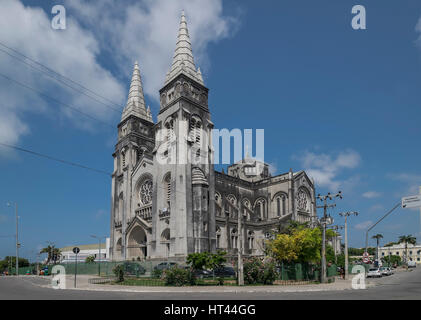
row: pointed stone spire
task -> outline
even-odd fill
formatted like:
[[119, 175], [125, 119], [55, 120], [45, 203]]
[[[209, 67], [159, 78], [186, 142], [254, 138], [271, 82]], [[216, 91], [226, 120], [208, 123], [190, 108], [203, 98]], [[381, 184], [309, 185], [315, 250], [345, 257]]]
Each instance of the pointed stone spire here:
[[143, 91], [139, 65], [137, 61], [135, 63], [132, 77], [130, 87], [128, 98], [126, 106], [123, 111], [122, 116], [122, 121], [131, 115], [134, 115], [138, 117], [152, 122], [152, 117], [148, 115], [145, 106], [144, 96]]
[[200, 83], [203, 83], [203, 79], [202, 74], [200, 68], [200, 66], [197, 71], [197, 76], [200, 81], [202, 82]]
[[172, 65], [170, 70], [166, 77], [165, 84], [167, 84], [178, 75], [181, 73], [185, 74], [193, 79], [203, 85], [203, 80], [202, 75], [197, 72], [196, 70], [189, 33], [188, 31], [186, 18], [183, 10], [182, 12], [176, 46], [174, 54], [173, 59]]

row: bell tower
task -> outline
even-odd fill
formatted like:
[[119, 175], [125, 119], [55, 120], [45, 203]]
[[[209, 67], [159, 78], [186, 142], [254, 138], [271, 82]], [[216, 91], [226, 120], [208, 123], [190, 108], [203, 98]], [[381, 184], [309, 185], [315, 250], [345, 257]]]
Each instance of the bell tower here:
[[160, 256], [181, 257], [193, 252], [214, 251], [216, 244], [214, 206], [214, 171], [212, 159], [213, 155], [211, 136], [212, 125], [208, 105], [208, 89], [204, 84], [200, 68], [196, 69], [185, 15], [183, 11], [181, 18], [173, 60], [163, 87], [160, 91], [160, 107], [156, 127], [156, 139], [154, 153], [154, 165], [156, 172], [154, 183], [157, 187], [156, 206], [157, 211], [153, 219], [153, 236], [156, 253]]
[[154, 124], [151, 113], [150, 108], [146, 108], [145, 103], [139, 66], [137, 61], [134, 66], [127, 103], [123, 111], [121, 120], [118, 126], [118, 140], [113, 154], [114, 162], [114, 168], [112, 176], [111, 213], [111, 222], [110, 243], [111, 259], [116, 260], [125, 260], [127, 257], [127, 236], [126, 229], [129, 223], [134, 217], [134, 211], [132, 197], [132, 183], [133, 173], [143, 157], [148, 157], [152, 159], [152, 153], [154, 146], [154, 132], [153, 128]]

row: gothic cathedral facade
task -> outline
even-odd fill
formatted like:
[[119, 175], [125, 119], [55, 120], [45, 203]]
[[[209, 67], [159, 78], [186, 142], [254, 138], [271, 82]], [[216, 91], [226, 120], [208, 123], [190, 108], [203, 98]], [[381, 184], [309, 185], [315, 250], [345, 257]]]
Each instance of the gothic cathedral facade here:
[[[238, 251], [241, 236], [243, 255], [261, 255], [264, 251], [264, 240], [271, 236], [272, 232], [291, 221], [310, 222], [316, 215], [316, 204], [314, 182], [310, 180], [304, 171], [294, 172], [271, 176], [268, 165], [246, 155], [244, 159], [228, 167], [228, 173], [215, 171], [213, 165], [212, 130], [214, 126], [211, 120], [208, 102], [208, 89], [204, 84], [201, 72], [195, 66], [186, 19], [183, 12], [181, 19], [173, 61], [160, 94], [160, 110], [155, 124], [149, 107], [146, 108], [139, 65], [135, 62], [127, 103], [118, 126], [118, 141], [113, 154], [114, 168], [112, 178], [110, 256], [112, 260], [153, 259], [183, 260], [189, 253], [207, 251], [214, 252], [219, 248], [233, 255]], [[237, 230], [238, 214], [243, 216], [243, 228]]]

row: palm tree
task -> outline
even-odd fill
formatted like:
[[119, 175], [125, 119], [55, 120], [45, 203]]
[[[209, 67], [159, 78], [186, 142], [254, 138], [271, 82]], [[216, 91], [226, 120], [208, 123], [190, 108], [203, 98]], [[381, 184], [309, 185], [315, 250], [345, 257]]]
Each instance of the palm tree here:
[[382, 234], [377, 234], [373, 236], [372, 235], [372, 239], [376, 239], [377, 243], [377, 247], [376, 256], [377, 261], [379, 262], [379, 243], [381, 238], [382, 240], [383, 236]]
[[408, 243], [414, 245], [416, 244], [416, 237], [415, 237], [411, 235], [404, 235], [399, 237], [398, 243], [405, 243], [405, 261], [407, 269], [408, 269]]
[[52, 260], [54, 264], [58, 261], [61, 255], [61, 252], [59, 248], [56, 248], [54, 244], [48, 244], [48, 246], [40, 250], [40, 254], [45, 253], [47, 253], [47, 260], [46, 264], [49, 264]]

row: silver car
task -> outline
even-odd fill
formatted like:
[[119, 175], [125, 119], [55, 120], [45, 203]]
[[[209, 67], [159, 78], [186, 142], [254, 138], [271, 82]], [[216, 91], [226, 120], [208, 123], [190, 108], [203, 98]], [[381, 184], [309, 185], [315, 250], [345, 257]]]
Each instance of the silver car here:
[[382, 275], [387, 276], [391, 275], [393, 274], [390, 268], [388, 267], [381, 267], [380, 269], [382, 273]]
[[367, 278], [372, 277], [382, 277], [382, 270], [381, 272], [380, 268], [370, 268], [367, 274]]

